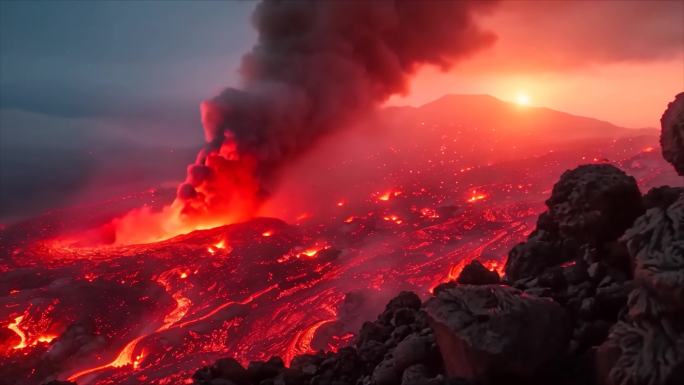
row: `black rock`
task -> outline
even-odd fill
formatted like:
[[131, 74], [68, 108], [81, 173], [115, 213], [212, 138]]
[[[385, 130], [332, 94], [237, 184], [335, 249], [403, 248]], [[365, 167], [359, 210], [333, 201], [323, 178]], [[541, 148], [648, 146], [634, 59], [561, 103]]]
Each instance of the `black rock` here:
[[385, 312], [392, 312], [399, 309], [404, 308], [408, 308], [416, 310], [420, 309], [422, 302], [418, 296], [414, 292], [404, 291], [394, 298], [386, 305]]
[[676, 96], [674, 101], [669, 104], [667, 109], [661, 118], [661, 133], [660, 142], [663, 156], [667, 161], [671, 163], [680, 175], [684, 175], [684, 93], [681, 93]]
[[[265, 379], [274, 377], [278, 375], [280, 371], [284, 368], [284, 364], [281, 358], [277, 357], [273, 357], [267, 361], [254, 361], [250, 362], [247, 368], [247, 373], [252, 382], [257, 383]], [[298, 363], [293, 360], [290, 366], [297, 366]], [[298, 357], [301, 361], [303, 358]], [[306, 357], [305, 355], [300, 357]]]
[[684, 334], [673, 329], [671, 324], [656, 322], [620, 322], [612, 328], [608, 339], [597, 351], [597, 364], [602, 383], [608, 385], [669, 385], [684, 384]]
[[635, 267], [634, 276], [637, 283], [643, 286], [653, 293], [663, 305], [669, 306], [673, 311], [679, 311], [684, 308], [684, 195], [680, 195], [670, 206], [665, 208], [657, 207], [651, 209], [636, 221], [633, 227], [626, 232], [622, 239], [626, 244], [629, 251], [635, 260]]
[[565, 350], [569, 335], [569, 323], [564, 309], [552, 300], [533, 297], [513, 288], [499, 285], [477, 286], [464, 285], [444, 290], [426, 302], [425, 309], [429, 317], [448, 375], [487, 384], [495, 376], [511, 376], [515, 378], [528, 379], [535, 376], [544, 367], [560, 357]]
[[387, 340], [390, 336], [392, 331], [391, 327], [387, 325], [383, 325], [373, 322], [365, 321], [362, 326], [357, 340], [357, 345], [359, 346], [368, 341], [374, 341], [383, 342]]
[[467, 265], [463, 269], [457, 280], [458, 283], [463, 284], [479, 285], [492, 284], [496, 284], [500, 282], [500, 276], [494, 271], [490, 271], [477, 260], [473, 260]]
[[658, 207], [664, 209], [668, 207], [677, 200], [682, 193], [684, 193], [684, 188], [680, 187], [661, 186], [650, 189], [644, 196], [643, 199], [645, 209], [655, 208]]
[[617, 240], [644, 210], [641, 196], [635, 180], [614, 166], [602, 164], [580, 166], [563, 174], [559, 182], [555, 184], [551, 196], [546, 202], [548, 210], [539, 217], [536, 229], [530, 235], [527, 241], [517, 245], [510, 251], [505, 269], [507, 278], [512, 282], [528, 277], [534, 277], [549, 267], [558, 265], [583, 256], [582, 250], [603, 245], [608, 242]]
[[387, 348], [384, 344], [377, 341], [370, 340], [361, 345], [358, 350], [359, 358], [370, 367], [376, 366], [383, 358], [387, 352]]
[[426, 336], [412, 334], [401, 341], [396, 347], [393, 352], [394, 359], [396, 368], [401, 371], [412, 365], [433, 361], [431, 359], [435, 357], [436, 349], [434, 345], [434, 338], [432, 335]]

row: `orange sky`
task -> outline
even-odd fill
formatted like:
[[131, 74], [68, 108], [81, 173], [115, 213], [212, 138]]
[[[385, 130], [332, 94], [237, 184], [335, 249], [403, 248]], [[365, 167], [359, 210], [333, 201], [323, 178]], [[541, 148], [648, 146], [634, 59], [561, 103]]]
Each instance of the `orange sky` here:
[[668, 101], [684, 89], [684, 2], [678, 1], [639, 2], [635, 1], [601, 1], [595, 2], [573, 1], [508, 1], [500, 4], [494, 13], [482, 20], [482, 24], [498, 35], [497, 43], [461, 63], [447, 73], [430, 67], [421, 70], [413, 81], [411, 91], [408, 95], [391, 99], [388, 104], [397, 105], [407, 104], [419, 105], [447, 93], [485, 93], [513, 102], [520, 93], [526, 94], [532, 104], [605, 120], [627, 127], [658, 127], [660, 116]]

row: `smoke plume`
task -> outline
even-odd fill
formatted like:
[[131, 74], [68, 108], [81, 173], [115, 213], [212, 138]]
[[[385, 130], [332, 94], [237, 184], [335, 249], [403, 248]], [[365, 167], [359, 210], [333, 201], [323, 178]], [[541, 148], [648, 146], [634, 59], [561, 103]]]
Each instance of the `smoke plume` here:
[[131, 213], [117, 222], [117, 242], [140, 241], [140, 223], [158, 239], [190, 229], [209, 227], [245, 219], [254, 214], [265, 195], [265, 188], [274, 180], [280, 168], [315, 144], [322, 136], [349, 125], [394, 94], [407, 92], [410, 76], [422, 65], [429, 64], [448, 69], [452, 63], [494, 42], [496, 36], [479, 28], [475, 17], [491, 9], [493, 3], [482, 1], [394, 1], [367, 2], [347, 1], [295, 2], [263, 1], [257, 6], [252, 20], [259, 33], [258, 42], [243, 58], [240, 71], [243, 83], [240, 89], [229, 88], [201, 105], [202, 122], [207, 143], [194, 164], [189, 166], [186, 181], [179, 187], [176, 201], [155, 219], [147, 212]]

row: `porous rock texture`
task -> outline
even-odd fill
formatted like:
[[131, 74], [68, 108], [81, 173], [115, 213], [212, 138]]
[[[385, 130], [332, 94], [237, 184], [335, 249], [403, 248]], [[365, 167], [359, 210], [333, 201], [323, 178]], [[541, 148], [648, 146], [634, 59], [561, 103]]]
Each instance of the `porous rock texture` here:
[[505, 270], [508, 279], [514, 281], [529, 277], [539, 276], [549, 267], [581, 257], [589, 248], [597, 248], [617, 239], [643, 211], [642, 199], [635, 179], [612, 165], [604, 164], [594, 164], [581, 166], [565, 172], [554, 186], [551, 197], [546, 201], [547, 211], [540, 215], [536, 228], [525, 242], [517, 245], [510, 251]]
[[404, 292], [391, 301], [375, 321], [364, 323], [354, 344], [335, 353], [319, 353], [296, 357], [287, 369], [279, 359], [251, 364], [247, 369], [237, 369], [237, 362], [217, 364], [231, 370], [209, 367], [196, 372], [194, 379], [196, 385], [286, 384], [431, 385], [446, 384], [497, 385], [501, 384], [618, 385], [667, 385], [684, 384], [684, 309], [684, 196], [681, 188], [665, 186], [653, 189], [642, 198], [634, 180], [615, 167], [607, 165], [582, 166], [564, 173], [547, 202], [548, 210], [540, 216], [537, 228], [526, 241], [511, 251], [505, 270], [507, 275], [502, 281], [476, 261], [470, 263], [456, 280], [438, 286], [424, 305], [416, 294]]
[[[336, 352], [322, 352], [294, 357], [288, 369], [280, 358], [251, 362], [246, 369], [233, 359], [223, 359], [196, 372], [193, 379], [195, 385], [506, 385], [514, 384], [601, 385], [684, 385], [684, 188], [666, 186], [655, 188], [642, 197], [633, 178], [613, 166], [601, 164], [582, 166], [563, 174], [529, 238], [511, 250], [505, 268], [506, 276], [501, 282], [476, 261], [468, 265], [457, 280], [440, 285], [425, 303], [414, 293], [404, 291], [391, 300], [375, 321], [364, 323], [353, 344]], [[684, 94], [680, 94], [663, 117], [663, 154], [682, 174], [682, 106]]]
[[608, 385], [667, 385], [684, 384], [684, 194], [667, 206], [658, 206], [650, 209], [624, 234], [623, 239], [635, 264], [634, 274], [636, 287], [630, 294], [628, 302], [629, 310], [625, 318], [612, 327], [609, 337], [598, 349], [597, 360], [601, 383]]
[[558, 359], [565, 351], [569, 332], [567, 316], [563, 308], [552, 300], [528, 295], [512, 287], [494, 285], [474, 286], [467, 285], [438, 289], [435, 296], [426, 302], [425, 309], [444, 360], [447, 374], [453, 377], [461, 377], [477, 383], [489, 383], [494, 379], [528, 379], [540, 372], [542, 367]]
[[679, 175], [684, 175], [684, 93], [679, 93], [675, 98], [668, 106], [661, 118], [661, 134], [660, 141], [663, 157], [674, 166]]
[[482, 263], [477, 260], [473, 260], [467, 265], [463, 269], [457, 279], [457, 283], [462, 284], [479, 285], [492, 284], [496, 284], [500, 282], [500, 278], [497, 272], [488, 270]]

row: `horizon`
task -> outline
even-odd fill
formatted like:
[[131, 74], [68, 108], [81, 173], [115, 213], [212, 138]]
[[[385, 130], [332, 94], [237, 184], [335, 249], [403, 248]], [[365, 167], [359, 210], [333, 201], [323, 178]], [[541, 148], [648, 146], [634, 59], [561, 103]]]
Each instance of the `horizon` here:
[[[202, 147], [204, 141], [199, 103], [218, 94], [223, 87], [240, 84], [239, 68], [243, 55], [258, 38], [249, 18], [256, 3], [226, 2], [104, 2], [86, 3], [64, 2], [0, 2], [0, 153], [1, 163], [0, 218], [18, 205], [45, 205], [26, 201], [27, 191], [58, 203], [67, 191], [76, 192], [104, 182], [97, 175], [120, 172], [103, 166], [101, 159], [121, 154], [147, 162], [141, 154], [130, 153], [130, 149], [153, 148], [165, 152], [165, 162], [176, 165], [193, 162], [185, 149]], [[684, 14], [684, 3], [675, 1], [651, 3], [629, 2], [606, 2], [595, 6], [580, 2], [542, 2], [518, 1], [501, 3], [481, 11], [474, 19], [493, 39], [466, 54], [450, 67], [429, 65], [413, 70], [405, 88], [386, 99], [382, 106], [422, 106], [449, 94], [471, 95], [486, 94], [506, 102], [524, 101], [528, 108], [539, 107], [611, 123], [616, 126], [635, 129], [658, 128], [660, 115], [674, 94], [684, 88], [684, 27], [678, 16]], [[161, 170], [146, 164], [133, 179], [176, 180], [183, 178], [183, 170]], [[114, 192], [124, 192], [114, 184], [108, 187]], [[561, 17], [567, 22], [561, 25], [552, 21]], [[586, 36], [596, 40], [597, 44], [588, 44]]]
[[684, 193], [684, 1], [383, 0], [379, 1], [44, 1], [0, 2], [0, 304], [0, 382], [17, 385], [355, 385], [507, 385], [511, 383], [581, 385], [662, 385], [679, 383], [684, 370]]

